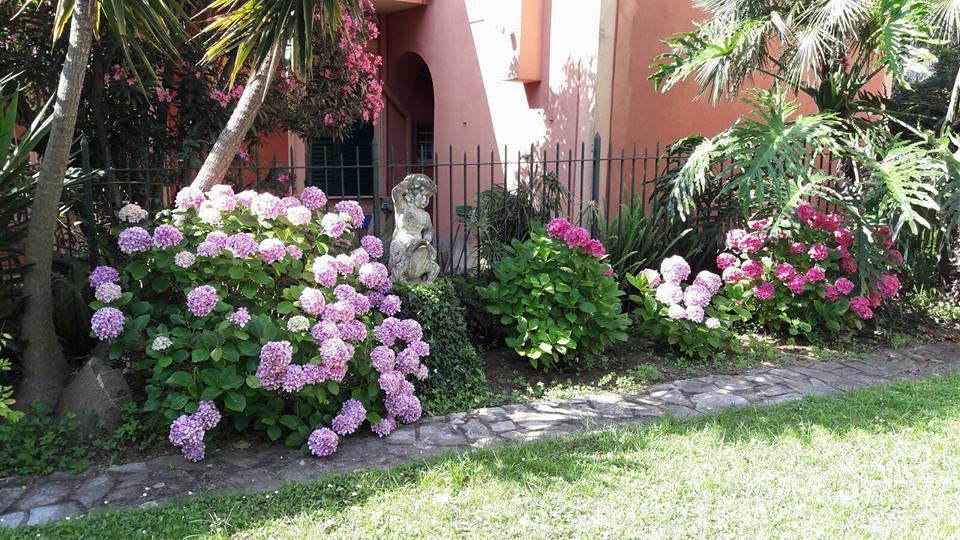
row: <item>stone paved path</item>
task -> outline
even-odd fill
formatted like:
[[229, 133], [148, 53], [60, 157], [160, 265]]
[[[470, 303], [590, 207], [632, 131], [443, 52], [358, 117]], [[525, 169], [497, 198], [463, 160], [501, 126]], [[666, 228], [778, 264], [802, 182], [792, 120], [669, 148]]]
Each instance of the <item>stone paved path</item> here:
[[334, 457], [322, 459], [306, 457], [297, 451], [278, 447], [240, 449], [226, 448], [208, 453], [207, 460], [197, 464], [186, 462], [178, 454], [162, 456], [144, 462], [95, 467], [79, 475], [60, 473], [41, 478], [0, 480], [0, 526], [9, 527], [68, 519], [102, 508], [151, 508], [173, 497], [188, 497], [204, 492], [266, 491], [278, 488], [285, 481], [310, 481], [331, 473], [386, 467], [431, 457], [447, 450], [487, 447], [594, 429], [611, 424], [627, 425], [648, 422], [662, 416], [685, 417], [695, 416], [731, 407], [780, 403], [812, 395], [829, 394], [873, 384], [960, 372], [960, 344], [942, 343], [880, 352], [859, 358], [797, 366], [756, 369], [737, 376], [715, 376], [681, 380], [654, 386], [636, 395], [596, 395], [573, 399], [478, 409], [470, 412], [426, 418], [413, 425], [404, 426], [385, 439], [368, 436], [354, 436], [341, 441], [341, 448]]

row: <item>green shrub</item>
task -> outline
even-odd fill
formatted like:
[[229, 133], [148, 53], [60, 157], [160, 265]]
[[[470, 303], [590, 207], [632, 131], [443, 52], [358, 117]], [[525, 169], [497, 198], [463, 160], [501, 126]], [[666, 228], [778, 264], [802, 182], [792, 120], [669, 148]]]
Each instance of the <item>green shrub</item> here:
[[393, 291], [401, 298], [403, 307], [398, 317], [418, 319], [423, 329], [424, 341], [430, 343], [431, 350], [427, 362], [432, 375], [422, 383], [418, 383], [424, 408], [430, 414], [440, 414], [482, 406], [490, 397], [482, 361], [470, 339], [471, 334], [465, 321], [465, 310], [460, 304], [450, 278], [442, 278], [432, 284], [412, 285], [397, 283]]
[[65, 469], [75, 472], [83, 470], [88, 464], [88, 448], [78, 430], [78, 422], [71, 416], [60, 419], [55, 418], [49, 411], [39, 408], [34, 408], [18, 422], [0, 424], [0, 477], [11, 476], [23, 476], [48, 474], [56, 470]]
[[121, 408], [121, 423], [109, 436], [96, 438], [92, 442], [94, 447], [111, 458], [120, 457], [127, 449], [142, 452], [146, 451], [165, 441], [169, 427], [163, 416], [155, 412], [145, 412], [138, 404], [130, 402]]
[[453, 286], [454, 292], [462, 308], [469, 335], [473, 344], [480, 349], [497, 346], [502, 342], [505, 336], [504, 328], [499, 324], [498, 320], [490, 315], [486, 308], [487, 304], [479, 290], [491, 284], [496, 278], [491, 270], [482, 270], [472, 276], [455, 275], [447, 278]]
[[[13, 391], [12, 387], [0, 385], [0, 419], [4, 419], [10, 422], [17, 422], [22, 416], [22, 412], [13, 410], [12, 407], [16, 401], [12, 398]], [[10, 361], [4, 358], [0, 358], [0, 373], [10, 370], [11, 366]]]
[[[506, 248], [505, 256], [495, 268], [496, 281], [479, 291], [488, 304], [487, 310], [500, 317], [500, 323], [512, 329], [505, 342], [519, 354], [529, 359], [534, 367], [548, 369], [554, 367], [582, 369], [595, 365], [606, 348], [617, 340], [626, 340], [625, 328], [629, 325], [629, 317], [621, 312], [620, 297], [624, 294], [608, 274], [613, 271], [602, 258], [602, 245], [588, 253], [586, 245], [592, 245], [588, 233], [581, 228], [573, 228], [564, 220], [553, 220], [548, 229], [549, 237], [540, 226], [526, 242], [515, 241]], [[561, 241], [565, 231], [570, 231], [572, 235], [568, 241]]]

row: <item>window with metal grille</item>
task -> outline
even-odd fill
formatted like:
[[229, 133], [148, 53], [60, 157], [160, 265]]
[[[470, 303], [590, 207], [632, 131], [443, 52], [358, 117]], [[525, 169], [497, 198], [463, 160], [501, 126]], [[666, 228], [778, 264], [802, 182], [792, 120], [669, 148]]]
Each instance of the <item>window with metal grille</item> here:
[[373, 196], [373, 152], [372, 145], [374, 129], [371, 124], [361, 124], [342, 139], [338, 140], [327, 137], [311, 139], [309, 143], [309, 163], [307, 173], [306, 184], [318, 187], [329, 196], [340, 197]]
[[415, 150], [418, 165], [432, 165], [434, 157], [434, 147], [433, 142], [434, 128], [433, 123], [417, 123], [415, 127], [415, 135], [414, 139], [415, 145]]

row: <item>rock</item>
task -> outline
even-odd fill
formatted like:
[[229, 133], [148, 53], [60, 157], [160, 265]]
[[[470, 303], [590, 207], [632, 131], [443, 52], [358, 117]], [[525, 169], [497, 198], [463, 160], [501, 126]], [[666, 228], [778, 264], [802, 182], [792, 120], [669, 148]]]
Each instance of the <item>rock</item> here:
[[94, 506], [101, 504], [105, 497], [114, 486], [115, 482], [109, 475], [101, 475], [85, 481], [75, 490], [72, 498], [78, 501], [88, 509]]
[[40, 484], [32, 489], [21, 498], [17, 505], [21, 509], [30, 510], [36, 507], [48, 505], [59, 502], [70, 494], [70, 485], [62, 482], [49, 482], [51, 483]]
[[440, 424], [436, 425], [430, 425], [419, 427], [420, 441], [429, 445], [452, 446], [460, 446], [466, 444], [465, 436], [452, 427]]
[[68, 413], [74, 414], [79, 419], [81, 432], [90, 437], [98, 432], [98, 423], [102, 423], [105, 427], [112, 429], [120, 425], [121, 419], [121, 407], [131, 401], [131, 391], [121, 372], [112, 368], [103, 358], [99, 345], [90, 358], [64, 390], [57, 408], [57, 416], [63, 416]]
[[708, 412], [715, 411], [731, 407], [750, 405], [749, 401], [742, 397], [732, 394], [717, 391], [698, 394], [691, 397], [691, 399], [694, 403], [699, 411]]
[[27, 512], [19, 511], [6, 514], [0, 515], [0, 528], [15, 528], [25, 521], [27, 517]]
[[132, 463], [110, 465], [107, 470], [108, 472], [125, 473], [137, 473], [147, 471], [147, 465], [143, 462], [134, 462]]
[[508, 420], [503, 420], [505, 421], [495, 422], [490, 424], [490, 428], [496, 433], [501, 433], [516, 430], [516, 425], [512, 421]]
[[470, 420], [463, 427], [464, 432], [469, 439], [474, 440], [485, 438], [490, 435], [490, 428], [489, 428], [478, 420]]
[[26, 490], [26, 486], [14, 486], [0, 489], [0, 511], [2, 511], [13, 504]]
[[718, 389], [711, 378], [696, 378], [677, 381], [673, 384], [686, 394], [696, 394], [716, 391]]
[[73, 517], [83, 514], [80, 508], [75, 502], [67, 502], [58, 504], [39, 507], [31, 509], [27, 525], [38, 525], [50, 522], [63, 520], [69, 517]]

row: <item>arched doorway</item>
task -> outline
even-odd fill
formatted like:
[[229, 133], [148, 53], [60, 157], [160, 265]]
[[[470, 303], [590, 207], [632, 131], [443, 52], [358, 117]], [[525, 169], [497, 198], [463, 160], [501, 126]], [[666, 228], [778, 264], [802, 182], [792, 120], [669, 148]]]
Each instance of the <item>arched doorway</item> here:
[[403, 163], [413, 166], [411, 172], [420, 172], [432, 176], [435, 149], [434, 142], [434, 96], [432, 76], [428, 67], [421, 56], [413, 52], [408, 52], [399, 56], [388, 72], [388, 86], [392, 98], [388, 104], [388, 159], [394, 163]]

